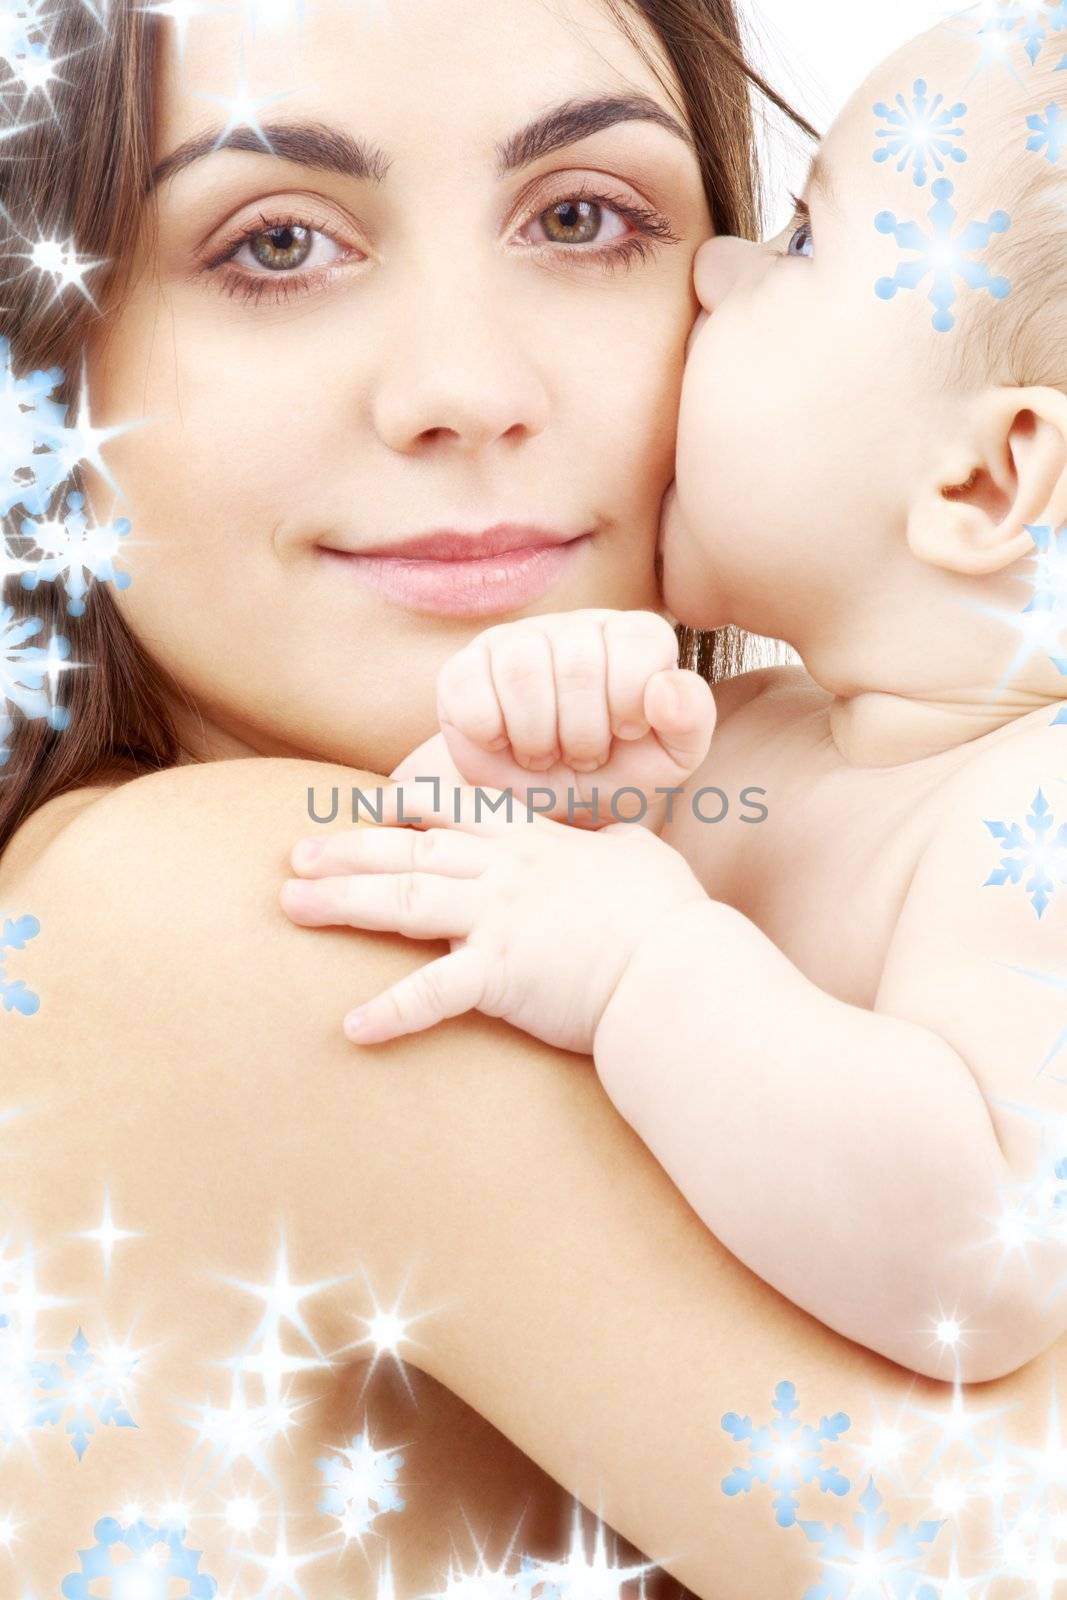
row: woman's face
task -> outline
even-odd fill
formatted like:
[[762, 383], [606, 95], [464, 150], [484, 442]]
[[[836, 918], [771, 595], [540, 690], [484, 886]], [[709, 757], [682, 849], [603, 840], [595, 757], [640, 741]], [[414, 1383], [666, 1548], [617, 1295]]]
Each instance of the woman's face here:
[[[137, 424], [104, 447], [121, 499], [94, 473], [88, 483], [97, 517], [130, 517], [127, 564], [134, 581], [116, 599], [135, 634], [195, 699], [204, 721], [178, 718], [197, 756], [310, 754], [386, 771], [434, 730], [434, 679], [442, 661], [486, 626], [511, 617], [583, 607], [659, 608], [653, 561], [662, 497], [673, 476], [677, 409], [686, 339], [699, 306], [691, 287], [691, 257], [712, 226], [685, 118], [598, 0], [305, 0], [303, 15], [277, 25], [261, 6], [253, 29], [226, 15], [193, 16], [180, 58], [176, 28], [167, 21], [156, 85], [157, 241], [145, 230], [130, 296], [106, 321], [88, 356], [93, 425]], [[531, 524], [570, 542], [533, 598], [508, 594], [454, 613], [383, 593], [344, 555], [449, 527], [468, 534], [502, 522]], [[188, 140], [227, 130], [242, 145], [171, 163]], [[634, 103], [614, 122], [602, 103], [624, 97]], [[278, 130], [271, 154], [248, 119]], [[601, 102], [601, 125], [590, 130], [588, 102]]]

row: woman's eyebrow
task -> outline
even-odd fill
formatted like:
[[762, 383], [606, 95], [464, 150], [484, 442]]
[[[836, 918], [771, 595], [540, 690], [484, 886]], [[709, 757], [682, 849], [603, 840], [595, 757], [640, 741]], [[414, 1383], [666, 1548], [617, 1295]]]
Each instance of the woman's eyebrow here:
[[[228, 130], [212, 129], [184, 141], [157, 164], [146, 187], [146, 194], [184, 168], [221, 149], [257, 152], [380, 185], [391, 166], [380, 147], [356, 137], [338, 127], [310, 120], [269, 123], [258, 131], [247, 124]], [[498, 178], [578, 140], [624, 121], [643, 121], [662, 126], [694, 150], [694, 140], [685, 126], [649, 96], [636, 94], [572, 99], [550, 108], [494, 146]]]

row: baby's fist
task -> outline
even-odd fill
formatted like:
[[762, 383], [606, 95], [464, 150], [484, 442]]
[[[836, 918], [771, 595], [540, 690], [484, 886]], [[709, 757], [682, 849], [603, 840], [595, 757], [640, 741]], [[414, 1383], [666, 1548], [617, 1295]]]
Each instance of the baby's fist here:
[[[677, 668], [677, 636], [667, 620], [653, 612], [588, 610], [533, 617], [489, 628], [445, 663], [438, 676], [438, 716], [450, 755], [467, 782], [524, 793], [534, 784], [552, 791], [555, 803], [544, 814], [586, 826], [601, 826], [618, 819], [610, 809], [612, 791], [635, 787], [655, 802], [655, 789], [679, 786], [706, 757], [715, 723], [715, 705], [709, 685], [696, 673]], [[596, 786], [598, 814], [569, 809], [590, 797]], [[633, 796], [621, 806], [620, 816], [633, 816]]]

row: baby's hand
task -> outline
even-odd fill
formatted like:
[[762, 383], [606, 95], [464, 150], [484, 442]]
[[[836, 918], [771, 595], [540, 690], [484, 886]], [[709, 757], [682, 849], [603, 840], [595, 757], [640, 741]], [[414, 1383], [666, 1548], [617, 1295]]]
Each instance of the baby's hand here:
[[[715, 723], [715, 703], [709, 684], [695, 672], [677, 668], [678, 648], [674, 629], [664, 617], [645, 611], [587, 610], [537, 616], [488, 628], [443, 665], [437, 680], [437, 714], [451, 759], [467, 783], [511, 791], [522, 798], [533, 785], [553, 792], [552, 808], [543, 794], [544, 815], [579, 826], [596, 828], [638, 815], [636, 796], [623, 796], [612, 814], [611, 794], [627, 786], [647, 796], [654, 823], [665, 803], [655, 790], [680, 786], [706, 757]], [[577, 809], [590, 800], [596, 787], [596, 812]]]
[[[540, 817], [512, 818], [495, 809], [483, 814], [480, 790], [462, 789], [436, 803], [428, 790], [419, 798], [419, 827], [400, 824], [397, 787], [383, 793], [383, 825], [359, 827], [297, 844], [290, 861], [297, 875], [282, 890], [282, 909], [303, 926], [344, 926], [394, 932], [413, 939], [449, 940], [451, 952], [423, 965], [359, 1008], [364, 1026], [345, 1030], [361, 1045], [388, 1040], [476, 1008], [561, 1048], [593, 1055], [596, 1032], [605, 1010], [638, 946], [657, 938], [673, 918], [709, 898], [683, 856], [660, 838], [626, 823], [609, 824], [594, 836]], [[309, 861], [303, 845], [316, 847]]]

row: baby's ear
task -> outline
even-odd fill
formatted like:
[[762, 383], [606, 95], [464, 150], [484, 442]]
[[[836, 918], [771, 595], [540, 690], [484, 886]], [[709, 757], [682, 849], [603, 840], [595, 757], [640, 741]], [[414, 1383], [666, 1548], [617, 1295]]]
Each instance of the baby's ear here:
[[907, 538], [912, 554], [929, 565], [973, 577], [1000, 572], [1032, 552], [1035, 543], [1026, 526], [1062, 526], [1067, 520], [1067, 397], [1052, 387], [1003, 387], [989, 390], [975, 398], [967, 412], [967, 436], [948, 442], [935, 472], [915, 489], [908, 517]]

